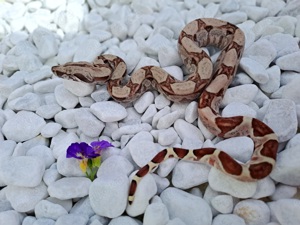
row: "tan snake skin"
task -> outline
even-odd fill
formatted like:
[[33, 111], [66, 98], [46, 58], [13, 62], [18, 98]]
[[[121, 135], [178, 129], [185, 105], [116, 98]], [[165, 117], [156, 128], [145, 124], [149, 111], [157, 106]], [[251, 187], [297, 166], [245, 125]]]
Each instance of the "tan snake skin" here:
[[[110, 55], [101, 55], [92, 63], [85, 62], [69, 63], [51, 68], [53, 73], [63, 78], [92, 83], [107, 83], [107, 90], [116, 101], [129, 102], [134, 100], [152, 86], [172, 101], [190, 101], [200, 96], [198, 108], [198, 113], [201, 120], [211, 133], [220, 137], [226, 138], [240, 136], [248, 136], [254, 141], [254, 151], [251, 159], [245, 164], [239, 163], [226, 153], [219, 149], [213, 148], [206, 148], [189, 150], [180, 148], [167, 148], [158, 153], [150, 162], [139, 170], [132, 179], [129, 191], [129, 205], [133, 202], [137, 186], [143, 176], [149, 173], [163, 161], [172, 157], [206, 163], [235, 178], [242, 181], [255, 181], [269, 175], [275, 163], [278, 145], [278, 139], [272, 129], [262, 122], [256, 119], [243, 116], [239, 116], [224, 118], [219, 115], [219, 105], [236, 72], [244, 47], [244, 34], [239, 28], [232, 24], [220, 20], [209, 18], [211, 19], [198, 19], [187, 24], [180, 34], [178, 41], [178, 49], [184, 63], [191, 73], [185, 81], [177, 80], [160, 68], [155, 66], [144, 66], [131, 75], [130, 79], [126, 84], [122, 85], [123, 78], [126, 74], [126, 66], [123, 60], [116, 56]], [[222, 49], [214, 70], [210, 57], [200, 48], [209, 45]]]

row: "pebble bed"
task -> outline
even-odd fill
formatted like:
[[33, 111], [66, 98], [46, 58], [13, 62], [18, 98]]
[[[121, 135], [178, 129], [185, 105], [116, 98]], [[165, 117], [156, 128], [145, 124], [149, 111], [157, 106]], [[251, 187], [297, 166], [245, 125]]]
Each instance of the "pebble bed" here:
[[[300, 202], [299, 197], [300, 175], [300, 136], [298, 132], [300, 119], [300, 0], [186, 0], [182, 1], [170, 0], [47, 0], [36, 1], [24, 0], [12, 1], [0, 2], [0, 114], [0, 224], [13, 225], [197, 225], [300, 225]], [[225, 95], [221, 105], [223, 116], [245, 115], [258, 118], [270, 126], [278, 135], [280, 143], [277, 163], [270, 176], [257, 182], [240, 182], [206, 165], [172, 159], [165, 161], [155, 172], [144, 177], [138, 187], [133, 205], [127, 206], [128, 190], [131, 176], [159, 151], [169, 146], [180, 146], [184, 148], [219, 147], [241, 162], [246, 162], [252, 155], [253, 141], [246, 137], [238, 137], [225, 140], [215, 137], [207, 131], [197, 116], [197, 101], [186, 103], [173, 103], [155, 91], [146, 92], [136, 102], [125, 104], [112, 101], [105, 86], [63, 80], [54, 76], [51, 71], [52, 66], [72, 61], [92, 61], [100, 54], [107, 53], [118, 55], [126, 61], [129, 73], [143, 66], [150, 65], [160, 66], [177, 78], [183, 80], [185, 74], [177, 49], [178, 36], [183, 27], [192, 20], [206, 17], [218, 18], [235, 24], [244, 31], [246, 38], [246, 47], [237, 75]], [[83, 141], [89, 143], [96, 140], [109, 140], [114, 146], [103, 152], [103, 162], [93, 183], [79, 170], [78, 159], [66, 159], [66, 149], [71, 143]]]

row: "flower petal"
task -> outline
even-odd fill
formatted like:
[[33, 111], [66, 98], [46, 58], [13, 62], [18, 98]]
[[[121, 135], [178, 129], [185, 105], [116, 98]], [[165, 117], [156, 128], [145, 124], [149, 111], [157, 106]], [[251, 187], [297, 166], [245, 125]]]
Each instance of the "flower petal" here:
[[83, 159], [83, 156], [80, 144], [78, 143], [73, 143], [68, 147], [66, 157], [68, 158], [72, 158]]
[[81, 160], [79, 166], [83, 173], [86, 173], [87, 169], [87, 160]]
[[113, 147], [113, 145], [107, 141], [103, 140], [101, 141], [95, 141], [91, 143], [91, 145], [95, 151], [96, 152], [100, 154], [100, 151], [109, 147]]

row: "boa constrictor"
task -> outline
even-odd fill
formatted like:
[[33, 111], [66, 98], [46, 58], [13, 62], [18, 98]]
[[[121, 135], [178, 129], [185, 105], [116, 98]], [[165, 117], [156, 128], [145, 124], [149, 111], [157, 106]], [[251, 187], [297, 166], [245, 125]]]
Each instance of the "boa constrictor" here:
[[[178, 49], [184, 63], [190, 73], [186, 81], [179, 81], [157, 66], [144, 66], [132, 74], [128, 82], [123, 86], [122, 81], [126, 73], [126, 65], [121, 58], [111, 55], [101, 55], [92, 63], [85, 62], [69, 63], [51, 68], [53, 73], [60, 77], [77, 81], [82, 81], [90, 83], [107, 83], [107, 88], [110, 94], [115, 100], [123, 102], [133, 101], [152, 86], [169, 99], [175, 101], [191, 101], [200, 95], [198, 109], [200, 119], [210, 132], [220, 137], [226, 138], [240, 136], [248, 136], [254, 141], [254, 151], [250, 160], [245, 164], [239, 163], [226, 153], [216, 148], [204, 148], [189, 150], [181, 148], [167, 148], [158, 153], [150, 162], [139, 170], [132, 179], [129, 191], [129, 205], [133, 202], [137, 186], [143, 176], [149, 173], [163, 161], [169, 158], [173, 157], [185, 160], [204, 162], [241, 181], [255, 181], [263, 178], [270, 174], [275, 163], [278, 145], [278, 139], [272, 129], [262, 122], [256, 119], [243, 116], [221, 117], [219, 113], [219, 105], [236, 72], [244, 47], [244, 34], [237, 26], [224, 21], [211, 18], [207, 19], [198, 19], [187, 24], [180, 34], [178, 41]], [[219, 48], [221, 52], [217, 60], [215, 70], [210, 58], [201, 47], [210, 45]]]

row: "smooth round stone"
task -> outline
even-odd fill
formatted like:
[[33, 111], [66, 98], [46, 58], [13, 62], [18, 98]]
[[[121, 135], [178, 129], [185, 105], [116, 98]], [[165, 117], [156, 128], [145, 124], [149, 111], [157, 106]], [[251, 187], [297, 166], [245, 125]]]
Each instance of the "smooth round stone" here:
[[72, 93], [72, 94], [76, 96], [81, 97], [89, 95], [93, 92], [95, 88], [95, 84], [91, 84], [82, 82], [78, 82], [71, 80], [65, 80], [64, 78], [63, 82], [63, 86], [64, 84], [65, 89]]
[[50, 105], [43, 105], [39, 107], [36, 111], [36, 114], [40, 116], [45, 119], [49, 119], [53, 118], [56, 114], [62, 110], [62, 107], [57, 104], [52, 104]]
[[40, 184], [45, 170], [45, 165], [44, 161], [40, 158], [36, 156], [20, 156], [10, 157], [1, 158], [0, 171], [0, 177], [3, 182], [7, 185], [14, 185], [24, 187], [34, 187]]
[[300, 72], [300, 53], [299, 51], [293, 53], [286, 55], [285, 55], [281, 57], [276, 60], [276, 65], [277, 65], [283, 70], [290, 70], [298, 72]]
[[264, 66], [261, 64], [259, 62], [247, 57], [243, 57], [240, 62], [240, 65], [241, 67], [252, 79], [261, 84], [267, 83], [269, 79], [268, 73], [267, 72]]
[[[190, 194], [181, 190], [174, 188], [170, 187], [165, 190], [161, 193], [161, 197], [162, 201], [166, 206], [168, 210], [170, 218], [178, 218], [182, 220], [186, 224], [193, 225], [197, 225], [201, 224], [206, 225], [210, 225], [212, 222], [212, 213], [210, 208], [206, 201], [199, 197]], [[184, 208], [188, 208], [190, 210], [181, 210]]]
[[256, 114], [257, 114], [255, 110], [254, 110], [249, 106], [245, 104], [238, 102], [233, 102], [229, 104], [222, 110], [222, 115], [223, 117], [240, 116], [244, 116], [256, 118]]
[[102, 162], [100, 167], [97, 173], [97, 177], [104, 176], [105, 174], [112, 173], [123, 173], [129, 176], [129, 174], [133, 171], [134, 167], [133, 166], [125, 157], [117, 155], [113, 155]]
[[111, 134], [113, 140], [118, 140], [124, 135], [133, 135], [142, 131], [149, 131], [153, 128], [149, 125], [150, 124], [144, 123], [140, 124], [128, 125], [123, 126], [116, 130]]
[[40, 184], [34, 187], [20, 187], [12, 185], [8, 185], [6, 191], [6, 196], [13, 208], [19, 212], [28, 212], [32, 211], [37, 203], [48, 196], [47, 187], [42, 181]]
[[22, 111], [20, 111], [11, 118], [7, 120], [4, 124], [2, 128], [2, 132], [7, 139], [17, 141], [15, 142], [20, 142], [28, 140], [32, 138], [33, 138], [39, 134], [46, 123], [43, 118], [37, 115], [32, 112]]
[[146, 209], [143, 220], [143, 224], [145, 225], [162, 224], [166, 224], [169, 220], [169, 215], [167, 207], [162, 203], [151, 203]]
[[0, 148], [0, 158], [2, 158], [6, 156], [10, 156], [12, 155], [14, 150], [16, 146], [16, 142], [11, 140], [3, 140], [5, 141], [1, 141]]
[[238, 215], [239, 216], [245, 220], [246, 224], [266, 224], [271, 221], [270, 220], [270, 210], [267, 204], [260, 200], [247, 199], [247, 200], [240, 201], [240, 202], [235, 205], [234, 210], [234, 214]]
[[[157, 194], [157, 186], [154, 177], [150, 174], [149, 174], [145, 176], [141, 180], [138, 185], [134, 196], [134, 200], [131, 205], [127, 205], [126, 211], [129, 216], [135, 217], [144, 213], [146, 209], [149, 204], [149, 200], [155, 195]], [[135, 172], [129, 177], [131, 177], [137, 172]]]
[[41, 96], [37, 94], [33, 93], [26, 93], [24, 96], [17, 98], [8, 103], [11, 105], [11, 108], [16, 110], [19, 111], [24, 110], [31, 111], [35, 111], [42, 105], [42, 101], [43, 101]]
[[176, 131], [180, 137], [181, 139], [188, 138], [195, 139], [199, 139], [202, 141], [204, 141], [204, 138], [201, 132], [198, 128], [191, 124], [186, 122], [185, 120], [179, 119], [175, 121], [174, 126], [174, 127]]
[[177, 163], [173, 171], [172, 176], [172, 184], [176, 187], [182, 189], [189, 189], [189, 188], [197, 186], [207, 182], [209, 173], [210, 167], [204, 164], [197, 163], [185, 161], [182, 160]]
[[270, 197], [273, 201], [281, 199], [286, 199], [293, 198], [297, 192], [297, 187], [282, 184], [278, 184], [274, 193]]
[[152, 126], [155, 127], [156, 127], [159, 120], [159, 119], [165, 115], [166, 115], [171, 112], [171, 110], [169, 106], [167, 106], [165, 107], [156, 113], [153, 117], [152, 122]]
[[113, 122], [118, 121], [123, 119], [127, 116], [127, 112], [125, 108], [121, 105], [115, 102], [109, 101], [105, 101], [107, 102], [99, 102], [95, 103], [90, 107], [93, 114], [101, 120], [101, 121], [106, 122]]
[[[295, 102], [296, 105], [300, 104], [300, 101], [298, 97], [300, 93], [299, 86], [298, 86], [300, 83], [300, 78], [298, 76], [293, 79], [288, 84], [283, 86], [283, 87], [278, 90], [279, 91], [281, 90], [282, 92], [280, 96], [278, 96], [279, 98], [288, 99], [289, 99]], [[275, 91], [274, 95], [276, 93]]]
[[211, 200], [211, 205], [219, 212], [223, 214], [227, 214], [232, 212], [233, 208], [233, 197], [229, 195], [219, 195], [215, 197]]
[[134, 106], [135, 110], [139, 113], [144, 113], [146, 109], [150, 106], [151, 103], [152, 105], [154, 98], [154, 96], [152, 92], [145, 92], [143, 95], [134, 102]]
[[36, 204], [34, 212], [35, 212], [35, 216], [38, 218], [49, 218], [55, 220], [57, 220], [60, 216], [68, 214], [67, 210], [65, 208], [58, 204], [56, 204], [46, 200], [43, 200]]
[[166, 115], [165, 115], [159, 119], [157, 125], [157, 129], [161, 130], [162, 129], [166, 129], [172, 126], [176, 120], [177, 120], [181, 117], [181, 113], [178, 111], [174, 111], [170, 113]]
[[263, 119], [263, 123], [264, 122], [271, 127], [278, 137], [279, 142], [283, 142], [288, 140], [294, 136], [296, 134], [297, 130], [297, 116], [295, 104], [294, 102], [288, 99], [272, 99], [267, 106], [267, 110]]
[[90, 137], [99, 137], [105, 126], [105, 124], [101, 121], [98, 120], [89, 110], [81, 108], [82, 109], [78, 109], [75, 113], [75, 120], [77, 124], [79, 129], [86, 135]]
[[158, 143], [163, 146], [170, 146], [177, 140], [178, 136], [174, 128], [172, 127], [165, 130], [161, 130], [158, 132], [157, 139]]
[[71, 109], [75, 108], [75, 107], [79, 102], [79, 101], [78, 97], [73, 94], [66, 89], [63, 84], [57, 85], [54, 92], [57, 103], [61, 106], [66, 109]]
[[271, 196], [275, 191], [275, 182], [269, 177], [267, 177], [263, 179], [257, 181], [257, 188], [256, 193], [251, 197], [254, 199], [262, 199], [260, 198]]
[[235, 87], [229, 88], [225, 93], [223, 98], [221, 102], [221, 107], [223, 107], [233, 102], [238, 102], [246, 104], [248, 104], [254, 99], [258, 92], [258, 88], [256, 85], [252, 84], [244, 84], [246, 85], [242, 85]]
[[157, 110], [154, 104], [151, 104], [146, 110], [141, 118], [141, 121], [147, 123], [151, 123], [152, 120], [154, 116], [157, 112]]
[[132, 218], [128, 216], [122, 216], [115, 218], [110, 221], [109, 224], [110, 225], [139, 225], [139, 223], [137, 222]]
[[[111, 173], [107, 174], [104, 174], [93, 181], [90, 187], [89, 192], [90, 203], [92, 207], [96, 214], [106, 217], [110, 218], [114, 218], [122, 215], [125, 210], [127, 203], [128, 192], [129, 180], [126, 174], [120, 173]], [[111, 200], [114, 199], [114, 201]]]
[[190, 123], [193, 123], [198, 117], [198, 103], [196, 101], [192, 101], [186, 108], [185, 115], [185, 120]]
[[23, 215], [20, 213], [14, 210], [10, 210], [6, 211], [0, 212], [0, 222], [1, 224], [14, 225], [20, 225], [23, 219]]
[[132, 158], [137, 165], [141, 167], [145, 165], [150, 161], [151, 161], [153, 157], [157, 154], [159, 150], [159, 146], [152, 142], [153, 141], [149, 141], [139, 140], [141, 141], [132, 142], [129, 144], [128, 145], [129, 150], [131, 154]]
[[88, 195], [90, 185], [92, 184], [91, 180], [85, 177], [67, 177], [56, 181], [52, 183], [48, 186], [48, 191], [50, 196], [61, 200], [65, 200], [74, 198], [78, 198], [83, 197]]
[[280, 86], [281, 73], [280, 68], [276, 65], [275, 65], [271, 67], [267, 69], [267, 70], [269, 77], [269, 81], [265, 84], [261, 84], [259, 85], [262, 90], [267, 93], [272, 93], [278, 90]]
[[55, 136], [61, 129], [62, 128], [61, 124], [56, 123], [52, 122], [48, 123], [47, 123], [41, 131], [41, 135], [46, 138], [50, 138]]
[[51, 32], [47, 29], [42, 27], [37, 27], [39, 28], [35, 29], [31, 36], [34, 43], [37, 48], [39, 56], [43, 59], [45, 59], [53, 57], [57, 54], [58, 50], [58, 44], [54, 35], [55, 34]]
[[160, 63], [161, 67], [173, 66], [175, 65], [179, 66], [183, 63], [182, 62], [177, 50], [173, 47], [169, 46], [164, 46], [163, 48], [158, 51], [158, 59]]
[[66, 109], [68, 110], [63, 110], [57, 113], [54, 117], [55, 122], [59, 124], [64, 128], [76, 128], [77, 126], [77, 124], [75, 120], [75, 116], [76, 112], [78, 109]]
[[285, 150], [278, 153], [276, 163], [274, 168], [271, 174], [270, 175], [272, 179], [278, 182], [288, 185], [295, 186], [299, 186], [300, 184], [300, 167], [297, 159], [299, 159], [300, 155], [299, 149], [299, 145], [289, 148], [285, 149]]
[[281, 200], [270, 202], [268, 203], [269, 209], [270, 207], [272, 217], [276, 219], [279, 223], [280, 224], [296, 225], [300, 223], [300, 218], [299, 214], [300, 206], [300, 200], [298, 199], [281, 199]]
[[86, 225], [89, 219], [88, 217], [84, 215], [69, 214], [61, 216], [57, 219], [55, 225], [75, 225], [73, 224], [80, 225]]
[[234, 197], [241, 198], [248, 198], [254, 195], [256, 191], [257, 186], [257, 182], [246, 182], [240, 181], [234, 178], [227, 175], [213, 167], [212, 167], [209, 174], [208, 179], [209, 184], [213, 190], [218, 191], [229, 194]]
[[255, 6], [251, 6], [244, 5], [246, 6], [242, 6], [240, 10], [246, 12], [250, 20], [257, 22], [264, 18], [268, 15], [269, 11], [267, 8]]
[[45, 169], [44, 177], [43, 175], [43, 180], [48, 187], [52, 182], [58, 181], [57, 180], [61, 179], [62, 176], [61, 175], [57, 170], [56, 168], [50, 168], [46, 170]]
[[268, 68], [271, 62], [275, 59], [277, 55], [277, 51], [273, 44], [269, 41], [266, 39], [259, 39], [259, 40], [255, 42], [245, 51], [244, 56], [254, 60], [259, 63], [265, 68]]
[[55, 161], [55, 159], [52, 153], [52, 151], [49, 147], [42, 145], [38, 145], [36, 146], [31, 148], [27, 151], [26, 156], [35, 156], [40, 158], [45, 164], [45, 168], [49, 168]]
[[232, 214], [218, 214], [213, 220], [212, 225], [246, 225], [245, 220], [240, 217], [236, 215]]
[[162, 94], [161, 94], [157, 96], [154, 101], [155, 103], [155, 107], [160, 110], [161, 109], [165, 107], [170, 105], [170, 100], [169, 100]]

